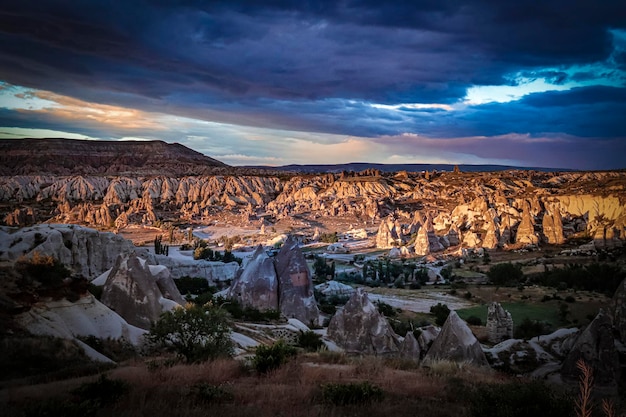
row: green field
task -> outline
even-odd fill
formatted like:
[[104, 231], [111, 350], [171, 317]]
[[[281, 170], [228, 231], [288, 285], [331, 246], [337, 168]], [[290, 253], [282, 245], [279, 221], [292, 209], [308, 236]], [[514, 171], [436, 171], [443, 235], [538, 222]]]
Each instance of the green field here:
[[[533, 320], [542, 321], [550, 323], [555, 329], [563, 324], [559, 321], [558, 311], [558, 305], [551, 303], [546, 303], [538, 304], [519, 302], [507, 303], [502, 303], [503, 308], [511, 313], [514, 323], [520, 323], [526, 318]], [[472, 315], [481, 318], [483, 325], [487, 320], [487, 304], [459, 310], [457, 312], [460, 317], [465, 320]]]

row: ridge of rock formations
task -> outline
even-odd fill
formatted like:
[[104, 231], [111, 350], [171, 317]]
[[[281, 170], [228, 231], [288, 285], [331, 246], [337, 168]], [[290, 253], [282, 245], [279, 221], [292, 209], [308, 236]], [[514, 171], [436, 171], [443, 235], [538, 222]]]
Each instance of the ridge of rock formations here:
[[423, 360], [427, 363], [439, 360], [446, 360], [458, 362], [469, 362], [481, 366], [487, 366], [488, 362], [480, 344], [467, 325], [458, 315], [455, 311], [451, 311], [439, 334], [432, 344]]
[[108, 276], [104, 285], [101, 300], [104, 304], [120, 315], [130, 324], [143, 329], [149, 329], [152, 323], [157, 320], [162, 312], [169, 310], [180, 304], [184, 306], [185, 302], [171, 277], [168, 269], [161, 265], [149, 265], [147, 261], [134, 254], [120, 255]]
[[86, 173], [62, 176], [40, 175], [0, 177], [0, 218], [8, 225], [26, 225], [35, 221], [74, 223], [109, 228], [121, 228], [130, 224], [151, 225], [163, 218], [205, 224], [226, 215], [236, 224], [270, 226], [284, 219], [300, 218], [306, 233], [312, 237], [321, 220], [342, 218], [354, 226], [380, 229], [374, 243], [381, 248], [399, 247], [415, 243], [415, 252], [422, 255], [443, 250], [447, 247], [461, 245], [466, 248], [516, 247], [544, 242], [558, 244], [570, 237], [592, 237], [596, 247], [621, 246], [626, 238], [626, 172], [554, 173], [530, 171], [504, 171], [495, 173], [436, 173], [427, 178], [421, 173], [363, 175], [351, 173], [312, 176], [194, 175], [98, 175]]
[[360, 353], [382, 355], [399, 354], [401, 346], [399, 336], [394, 332], [387, 320], [377, 309], [375, 305], [370, 301], [367, 293], [362, 288], [358, 288], [341, 310], [337, 311], [330, 321], [327, 332], [328, 338], [349, 353]]

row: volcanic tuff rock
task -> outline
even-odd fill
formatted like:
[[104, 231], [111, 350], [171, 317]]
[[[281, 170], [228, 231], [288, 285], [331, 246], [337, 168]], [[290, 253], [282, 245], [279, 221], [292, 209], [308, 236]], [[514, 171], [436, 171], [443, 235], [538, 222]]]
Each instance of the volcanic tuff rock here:
[[243, 305], [252, 307], [263, 311], [268, 309], [279, 310], [279, 286], [273, 259], [269, 257], [263, 247], [259, 245], [241, 275], [234, 280], [228, 291], [227, 297], [236, 300]]
[[408, 331], [401, 344], [400, 349], [400, 355], [405, 358], [414, 360], [418, 361], [421, 355], [421, 351], [420, 346], [412, 331]]
[[130, 254], [134, 249], [132, 243], [122, 237], [109, 232], [101, 232], [80, 226], [51, 224], [47, 225], [38, 225], [17, 230], [9, 228], [0, 228], [0, 260], [6, 260], [13, 261], [22, 256], [30, 257], [36, 252], [42, 255], [48, 255], [57, 259], [74, 272], [87, 278], [94, 278], [113, 266], [119, 254]]
[[343, 308], [336, 313], [330, 321], [327, 333], [328, 337], [347, 352], [352, 353], [378, 354], [382, 355], [389, 354], [397, 354], [400, 350], [400, 339], [394, 332], [386, 319], [377, 309], [369, 299], [367, 294], [362, 288], [358, 288]]
[[612, 331], [612, 321], [609, 315], [600, 310], [597, 316], [587, 327], [578, 338], [574, 346], [564, 362], [561, 371], [562, 376], [566, 379], [574, 381], [578, 379], [580, 372], [575, 365], [579, 359], [583, 359], [593, 370], [594, 382], [599, 385], [603, 386], [612, 387], [616, 386], [619, 376], [619, 358], [615, 346], [615, 342]]
[[429, 362], [440, 360], [447, 360], [461, 362], [470, 362], [482, 366], [488, 365], [487, 360], [478, 341], [464, 321], [459, 317], [455, 311], [451, 311], [439, 334], [426, 354], [424, 361]]
[[488, 307], [488, 313], [486, 327], [487, 327], [488, 339], [491, 343], [499, 343], [513, 337], [513, 331], [514, 329], [512, 315], [507, 311], [497, 302], [492, 302]]
[[[0, 177], [0, 217], [7, 224], [23, 226], [34, 221], [69, 222], [109, 228], [123, 227], [129, 224], [153, 224], [162, 218], [204, 224], [230, 215], [229, 219], [246, 226], [261, 219], [267, 227], [284, 219], [299, 218], [310, 236], [320, 220], [340, 218], [358, 227], [381, 226], [377, 244], [382, 247], [409, 245], [423, 227], [421, 243], [416, 245], [418, 253], [434, 252], [464, 242], [465, 247], [511, 247], [539, 243], [539, 238], [551, 244], [573, 237], [593, 236], [596, 247], [620, 246], [626, 238], [626, 172], [593, 172], [552, 173], [529, 171], [509, 171], [482, 173], [435, 173], [429, 174], [405, 172], [400, 175], [372, 172], [297, 176], [211, 175], [204, 169], [190, 170], [169, 151], [178, 147], [161, 143], [131, 145], [141, 147], [135, 154], [147, 158], [144, 165], [138, 162], [136, 167], [159, 166], [158, 172], [142, 169], [125, 170], [125, 162], [110, 165], [109, 155], [96, 164], [88, 151], [89, 143], [70, 141], [69, 153], [74, 160], [79, 154], [90, 168], [71, 170], [58, 155], [22, 169], [25, 175]], [[56, 162], [60, 161], [56, 175], [45, 174]], [[188, 160], [195, 160], [196, 154], [189, 150]], [[143, 153], [151, 145], [156, 151]], [[37, 158], [45, 158], [45, 153], [39, 152]], [[168, 151], [157, 151], [160, 146]]]
[[123, 256], [119, 256], [104, 285], [101, 300], [106, 305], [123, 317], [129, 323], [140, 328], [149, 329], [152, 322], [156, 321], [162, 312], [173, 308], [177, 305], [184, 305], [185, 302], [170, 276], [169, 271], [164, 266], [156, 265], [150, 265], [143, 259], [134, 254]]
[[275, 263], [276, 273], [278, 278], [279, 300], [279, 307], [282, 314], [289, 318], [295, 318], [306, 324], [309, 323], [317, 324], [319, 320], [319, 312], [316, 301], [314, 297], [312, 279], [310, 271], [303, 254], [299, 247], [298, 243], [294, 237], [290, 235], [284, 243], [276, 257]]

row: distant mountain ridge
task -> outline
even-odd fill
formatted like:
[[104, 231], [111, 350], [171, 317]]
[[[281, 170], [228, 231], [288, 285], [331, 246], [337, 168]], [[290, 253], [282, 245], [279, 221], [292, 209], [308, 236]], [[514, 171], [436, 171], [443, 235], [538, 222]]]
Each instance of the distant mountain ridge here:
[[459, 170], [463, 172], [489, 172], [513, 170], [530, 170], [544, 172], [569, 171], [575, 171], [571, 169], [536, 167], [524, 167], [504, 165], [482, 164], [484, 165], [458, 164], [432, 164], [418, 163], [396, 164], [368, 163], [364, 162], [352, 162], [354, 163], [336, 164], [303, 164], [305, 165], [293, 164], [273, 167], [265, 166], [246, 166], [241, 168], [258, 169], [265, 169], [279, 171], [285, 171], [307, 173], [321, 173], [328, 172], [335, 173], [345, 171], [351, 171], [358, 172], [370, 169], [376, 169], [382, 172], [392, 172], [405, 171], [412, 172], [431, 171], [435, 170], [440, 171], [453, 171], [454, 167], [458, 166]]
[[0, 139], [0, 175], [16, 175], [39, 174], [68, 175], [100, 174], [115, 175], [127, 173], [153, 175], [180, 175], [211, 174], [229, 166], [222, 162], [204, 155], [177, 143], [167, 143], [163, 141], [123, 141], [79, 140], [56, 138], [34, 139]]

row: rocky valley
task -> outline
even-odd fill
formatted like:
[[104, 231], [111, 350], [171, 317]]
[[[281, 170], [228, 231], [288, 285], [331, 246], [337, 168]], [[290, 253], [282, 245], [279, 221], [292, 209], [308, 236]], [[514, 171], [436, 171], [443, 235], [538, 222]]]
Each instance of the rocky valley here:
[[[580, 359], [597, 374], [596, 387], [604, 396], [622, 395], [626, 372], [626, 272], [626, 173], [621, 171], [591, 172], [544, 172], [532, 170], [507, 170], [488, 172], [383, 172], [376, 170], [319, 174], [231, 168], [180, 146], [161, 143], [88, 144], [50, 140], [34, 154], [28, 142], [3, 143], [5, 161], [0, 182], [0, 312], [3, 365], [11, 369], [5, 382], [0, 379], [0, 398], [17, 403], [12, 415], [22, 415], [21, 381], [34, 375], [15, 369], [39, 343], [65, 343], [57, 352], [130, 372], [156, 372], [165, 379], [161, 356], [188, 364], [228, 356], [247, 364], [255, 378], [265, 374], [265, 363], [259, 358], [267, 347], [269, 357], [297, 355], [289, 349], [312, 350], [292, 361], [289, 375], [306, 375], [312, 370], [349, 375], [328, 377], [344, 383], [365, 372], [365, 380], [378, 381], [392, 398], [397, 377], [448, 387], [422, 396], [450, 400], [447, 390], [456, 383], [469, 390], [475, 376], [494, 384], [521, 377], [570, 388], [578, 380]], [[186, 330], [210, 315], [212, 321], [197, 335], [167, 334], [166, 344], [155, 346], [159, 333], [169, 320], [182, 320]], [[220, 355], [200, 356], [215, 348], [223, 319], [228, 326]], [[319, 396], [309, 387], [307, 401], [315, 403]], [[237, 382], [250, 376], [245, 373], [229, 377]], [[380, 362], [362, 365], [363, 357]], [[303, 387], [306, 381], [281, 385]], [[180, 343], [192, 339], [191, 348]], [[451, 402], [467, 406], [460, 398]], [[131, 359], [120, 354], [125, 348]]]

